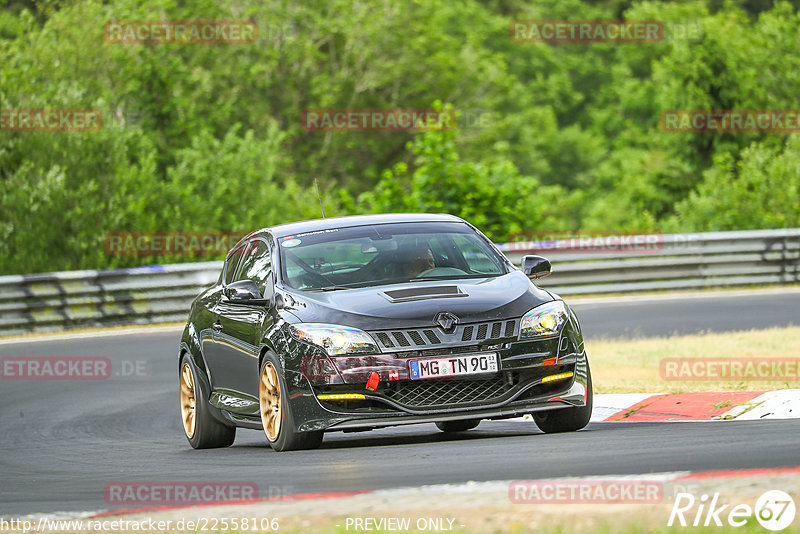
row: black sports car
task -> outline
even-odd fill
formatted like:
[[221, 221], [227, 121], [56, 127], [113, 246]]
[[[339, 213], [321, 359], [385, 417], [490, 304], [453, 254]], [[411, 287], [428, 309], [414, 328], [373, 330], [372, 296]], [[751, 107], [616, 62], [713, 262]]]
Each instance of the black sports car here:
[[228, 254], [218, 282], [195, 299], [180, 343], [179, 360], [181, 416], [188, 440], [194, 448], [229, 446], [234, 440], [236, 427], [263, 429], [272, 448], [278, 451], [319, 447], [324, 432], [362, 430], [402, 424], [433, 422], [444, 432], [467, 431], [484, 419], [501, 419], [530, 414], [543, 432], [574, 431], [588, 424], [592, 405], [591, 376], [577, 317], [559, 297], [534, 285], [530, 280], [550, 273], [550, 262], [538, 256], [525, 256], [520, 272], [487, 238], [465, 220], [449, 215], [397, 214], [331, 218], [287, 224], [255, 231], [241, 240]]

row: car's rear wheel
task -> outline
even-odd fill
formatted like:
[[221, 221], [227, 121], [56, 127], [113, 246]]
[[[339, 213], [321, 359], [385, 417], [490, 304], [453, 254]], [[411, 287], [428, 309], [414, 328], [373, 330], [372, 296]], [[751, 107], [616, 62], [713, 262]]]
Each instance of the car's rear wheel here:
[[438, 429], [448, 433], [453, 432], [461, 432], [470, 430], [478, 426], [481, 420], [479, 419], [471, 419], [469, 420], [447, 421], [435, 423]]
[[196, 368], [193, 364], [189, 355], [185, 354], [181, 360], [179, 381], [180, 385], [180, 408], [184, 431], [187, 438], [192, 447], [196, 449], [226, 447], [231, 445], [235, 441], [236, 427], [225, 425], [213, 417], [210, 411], [210, 407], [206, 400], [207, 396], [203, 389], [203, 382], [199, 380]]
[[268, 353], [264, 358], [261, 366], [259, 384], [259, 396], [261, 419], [265, 434], [271, 447], [276, 451], [282, 451], [318, 448], [323, 441], [323, 431], [307, 432], [297, 432], [290, 404], [284, 393], [286, 389], [285, 381], [280, 370], [280, 364], [274, 356]]
[[591, 374], [587, 363], [587, 397], [585, 406], [565, 408], [534, 413], [533, 418], [539, 429], [546, 433], [554, 433], [576, 431], [585, 427], [589, 422], [591, 416], [593, 403], [593, 395]]

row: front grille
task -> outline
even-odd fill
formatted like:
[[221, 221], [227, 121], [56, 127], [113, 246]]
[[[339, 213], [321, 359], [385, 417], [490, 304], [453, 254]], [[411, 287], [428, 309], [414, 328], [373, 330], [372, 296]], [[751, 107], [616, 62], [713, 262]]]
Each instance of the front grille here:
[[463, 331], [461, 340], [463, 341], [467, 341], [471, 339], [472, 339], [473, 332], [474, 328], [473, 326], [466, 326]]
[[425, 344], [422, 337], [419, 332], [415, 331], [409, 331], [409, 336], [411, 339], [417, 346]]
[[399, 346], [409, 346], [410, 344], [405, 336], [403, 332], [393, 332], [393, 337], [394, 335], [395, 340]]
[[439, 344], [442, 342], [441, 341], [432, 330], [425, 330], [424, 332], [426, 336], [431, 344]]
[[518, 320], [502, 320], [483, 323], [464, 325], [458, 325], [452, 333], [446, 333], [440, 327], [391, 330], [372, 332], [382, 350], [386, 351], [409, 350], [414, 350], [444, 346], [458, 345], [470, 342], [484, 342], [514, 337], [517, 332]]
[[478, 326], [477, 338], [478, 340], [482, 340], [486, 338], [486, 334], [488, 329], [488, 325], [486, 324], [482, 324]]
[[386, 346], [393, 346], [393, 345], [387, 333], [383, 332], [377, 332], [376, 335], [381, 345]]
[[492, 324], [491, 338], [499, 338], [501, 333], [502, 323], [500, 322], [496, 322]]
[[480, 352], [481, 348], [480, 345], [462, 345], [450, 347], [444, 346], [433, 348], [404, 352], [397, 356], [404, 358], [425, 358], [445, 355], [466, 354]]
[[440, 379], [416, 381], [408, 381], [398, 384], [397, 389], [384, 391], [385, 396], [401, 405], [411, 408], [426, 408], [436, 406], [454, 406], [491, 401], [503, 396], [509, 386], [507, 386], [501, 376], [497, 375], [490, 378], [468, 380], [464, 379]]

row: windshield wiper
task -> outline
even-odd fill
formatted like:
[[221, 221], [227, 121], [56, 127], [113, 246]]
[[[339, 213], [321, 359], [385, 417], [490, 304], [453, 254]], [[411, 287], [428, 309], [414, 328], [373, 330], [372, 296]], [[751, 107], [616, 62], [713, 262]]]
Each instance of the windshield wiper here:
[[333, 285], [335, 286], [326, 286], [318, 288], [312, 288], [306, 289], [306, 291], [323, 292], [327, 291], [331, 291], [351, 289], [351, 288], [344, 286], [337, 286]]
[[408, 280], [408, 282], [429, 281], [450, 281], [462, 279], [489, 278], [494, 277], [501, 276], [501, 274], [490, 274], [480, 273], [476, 274], [466, 273], [463, 275], [445, 275], [434, 277], [422, 277], [412, 278]]

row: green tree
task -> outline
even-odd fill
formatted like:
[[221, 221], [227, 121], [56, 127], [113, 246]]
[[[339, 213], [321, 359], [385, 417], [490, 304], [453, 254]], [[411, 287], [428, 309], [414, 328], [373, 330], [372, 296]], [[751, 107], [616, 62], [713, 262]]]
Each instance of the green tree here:
[[670, 227], [696, 231], [709, 231], [771, 228], [800, 227], [800, 138], [792, 136], [785, 148], [777, 148], [768, 143], [754, 143], [743, 151], [739, 160], [733, 154], [727, 153], [716, 156], [713, 167], [704, 173], [702, 183], [688, 198], [677, 205], [676, 215], [670, 222]]
[[563, 190], [558, 186], [544, 186], [535, 178], [522, 176], [511, 160], [500, 157], [481, 162], [463, 161], [457, 151], [456, 130], [420, 132], [410, 144], [409, 149], [414, 155], [413, 169], [403, 162], [396, 164], [393, 169], [385, 171], [375, 191], [363, 193], [358, 200], [362, 210], [368, 212], [416, 212], [449, 213], [462, 217], [482, 229], [488, 237], [498, 242], [508, 240], [521, 233], [545, 229], [562, 229], [567, 222], [558, 215], [558, 202]]

